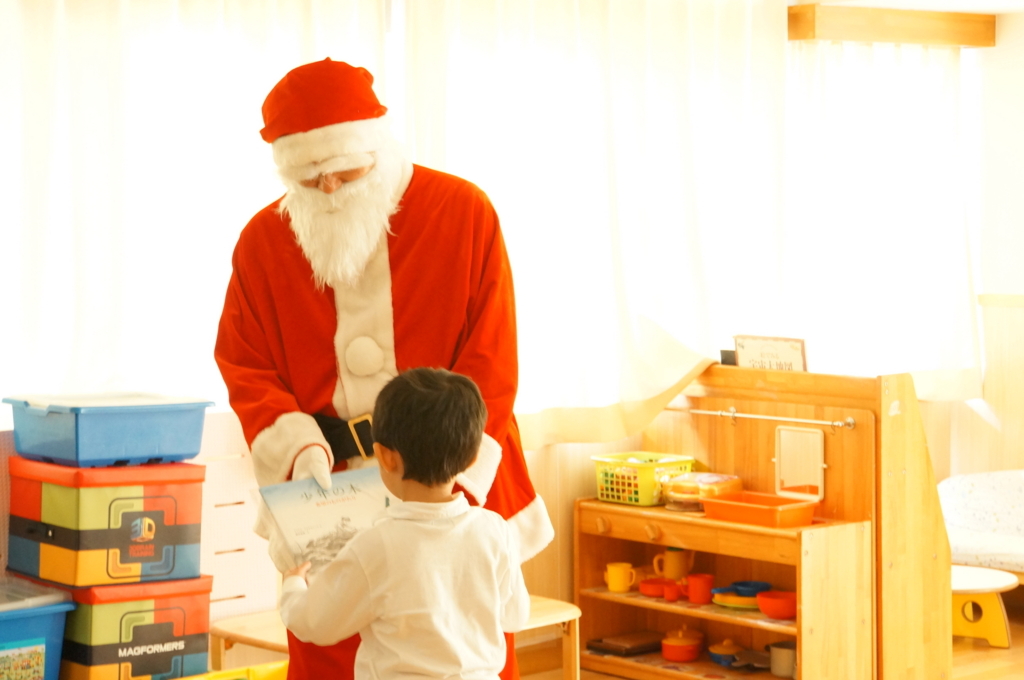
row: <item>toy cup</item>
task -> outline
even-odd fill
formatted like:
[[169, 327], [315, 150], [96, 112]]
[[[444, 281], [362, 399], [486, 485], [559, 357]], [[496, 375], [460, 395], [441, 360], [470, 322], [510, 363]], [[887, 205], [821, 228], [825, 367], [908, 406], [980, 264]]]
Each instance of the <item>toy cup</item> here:
[[712, 595], [711, 590], [714, 584], [714, 574], [689, 574], [687, 577], [687, 595], [690, 602], [697, 604], [707, 604], [712, 602]]
[[622, 593], [629, 592], [633, 584], [636, 580], [636, 572], [630, 563], [620, 562], [614, 562], [606, 564], [606, 570], [604, 574], [604, 579], [608, 587], [608, 591]]

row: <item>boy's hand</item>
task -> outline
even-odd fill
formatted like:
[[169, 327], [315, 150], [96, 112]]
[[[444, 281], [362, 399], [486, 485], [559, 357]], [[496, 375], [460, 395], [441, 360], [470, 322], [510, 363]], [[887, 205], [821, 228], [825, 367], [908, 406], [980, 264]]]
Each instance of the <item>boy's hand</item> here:
[[292, 576], [298, 576], [306, 580], [306, 575], [311, 567], [311, 562], [307, 561], [301, 565], [292, 569], [287, 570], [284, 574], [284, 578], [288, 578]]

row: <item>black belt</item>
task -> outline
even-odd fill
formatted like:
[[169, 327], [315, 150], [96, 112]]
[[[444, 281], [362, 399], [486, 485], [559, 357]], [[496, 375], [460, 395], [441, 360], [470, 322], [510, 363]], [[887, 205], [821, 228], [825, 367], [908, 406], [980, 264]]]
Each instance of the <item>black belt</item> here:
[[336, 463], [348, 458], [359, 456], [366, 458], [373, 456], [372, 419], [370, 413], [347, 420], [320, 414], [312, 414], [331, 448]]

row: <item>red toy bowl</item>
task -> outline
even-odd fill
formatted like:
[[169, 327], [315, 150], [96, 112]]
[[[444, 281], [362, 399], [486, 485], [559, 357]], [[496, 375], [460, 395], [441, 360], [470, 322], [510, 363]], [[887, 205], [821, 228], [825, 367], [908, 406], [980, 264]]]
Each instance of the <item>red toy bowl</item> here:
[[773, 619], [795, 619], [797, 612], [796, 592], [770, 590], [758, 593], [756, 599], [760, 611], [765, 615]]
[[664, 585], [676, 584], [676, 581], [666, 578], [650, 578], [641, 580], [639, 584], [639, 590], [641, 594], [650, 597], [664, 597]]

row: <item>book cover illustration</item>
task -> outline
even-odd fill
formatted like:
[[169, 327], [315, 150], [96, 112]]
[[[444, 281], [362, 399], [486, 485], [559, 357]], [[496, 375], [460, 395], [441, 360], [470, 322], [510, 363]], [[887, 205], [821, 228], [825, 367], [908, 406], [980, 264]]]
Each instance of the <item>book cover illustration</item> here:
[[332, 485], [330, 489], [322, 489], [314, 479], [291, 481], [261, 488], [260, 493], [272, 516], [282, 539], [287, 545], [296, 565], [311, 561], [310, 576], [328, 564], [357, 532], [368, 527], [392, 504], [400, 501], [387, 490], [376, 467], [332, 473]]

